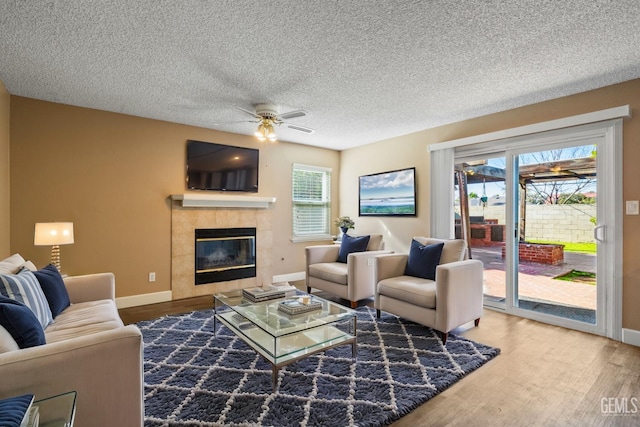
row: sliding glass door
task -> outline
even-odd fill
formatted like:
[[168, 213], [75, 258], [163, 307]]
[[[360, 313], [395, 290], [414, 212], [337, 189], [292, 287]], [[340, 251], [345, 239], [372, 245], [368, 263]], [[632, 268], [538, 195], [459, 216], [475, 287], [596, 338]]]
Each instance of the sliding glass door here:
[[596, 238], [598, 182], [597, 173], [597, 149], [600, 142], [596, 139], [556, 143], [542, 150], [531, 151], [527, 149], [519, 153], [512, 153], [517, 201], [514, 212], [517, 226], [513, 243], [517, 276], [514, 282], [514, 306], [522, 310], [562, 318], [564, 322], [581, 322], [595, 326], [597, 314], [597, 254], [598, 242]]
[[467, 240], [470, 257], [483, 261], [485, 267], [484, 276], [484, 293], [486, 306], [504, 307], [506, 295], [506, 275], [504, 253], [506, 234], [506, 209], [507, 205], [506, 178], [506, 159], [504, 153], [494, 153], [486, 156], [474, 156], [466, 158], [457, 158], [455, 164], [455, 237]]
[[458, 147], [453, 150], [453, 182], [449, 181], [453, 188], [452, 219], [455, 236], [467, 240], [471, 257], [483, 261], [485, 306], [525, 317], [589, 332], [612, 336], [613, 312], [619, 280], [615, 269], [619, 262], [621, 229], [614, 226], [621, 213], [616, 207], [621, 196], [618, 171], [616, 165], [620, 155], [619, 122], [608, 126], [596, 124], [504, 140], [497, 142]]

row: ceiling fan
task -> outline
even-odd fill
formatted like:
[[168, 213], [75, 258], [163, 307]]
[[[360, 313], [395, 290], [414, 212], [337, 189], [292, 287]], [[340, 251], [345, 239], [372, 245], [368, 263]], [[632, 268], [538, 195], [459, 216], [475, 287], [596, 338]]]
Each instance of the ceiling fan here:
[[[255, 104], [255, 111], [253, 112], [240, 107], [236, 108], [250, 115], [255, 119], [249, 122], [258, 123], [258, 127], [254, 135], [261, 141], [269, 140], [274, 142], [277, 138], [274, 127], [284, 125], [289, 129], [308, 134], [315, 132], [315, 130], [307, 127], [287, 122], [286, 120], [302, 117], [306, 116], [306, 111], [302, 110], [296, 110], [280, 114], [276, 105], [267, 103]], [[241, 121], [239, 122], [226, 122], [229, 123], [238, 123], [247, 121]]]

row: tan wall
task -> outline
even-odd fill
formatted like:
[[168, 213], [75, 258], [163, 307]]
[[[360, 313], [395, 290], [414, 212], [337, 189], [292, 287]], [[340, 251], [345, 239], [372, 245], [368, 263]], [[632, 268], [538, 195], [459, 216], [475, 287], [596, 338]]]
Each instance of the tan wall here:
[[[267, 150], [252, 137], [89, 109], [11, 96], [11, 252], [19, 252], [42, 267], [49, 261], [50, 248], [33, 246], [33, 232], [35, 222], [74, 221], [75, 244], [61, 247], [63, 272], [73, 275], [112, 270], [117, 276], [117, 297], [137, 295], [170, 290], [171, 268], [171, 212], [168, 195], [185, 192], [185, 143], [190, 139], [261, 148], [258, 196], [272, 196], [278, 198], [273, 211], [274, 226], [273, 274], [304, 271], [304, 243], [291, 243], [291, 166], [292, 162], [330, 167], [339, 175], [339, 152], [281, 142], [270, 145]], [[156, 271], [156, 282], [148, 283], [148, 274]], [[333, 186], [333, 194], [338, 194], [337, 178]]]
[[[369, 231], [377, 230], [394, 237], [387, 239], [387, 249], [406, 252], [409, 246], [411, 235], [429, 234], [429, 157], [427, 146], [431, 144], [595, 111], [630, 104], [634, 116], [640, 115], [640, 79], [576, 95], [549, 101], [391, 139], [342, 152], [340, 187], [341, 215], [351, 215], [356, 221], [356, 231], [364, 230]], [[416, 165], [419, 184], [418, 191], [418, 217], [414, 219], [384, 218], [358, 218], [358, 176]], [[640, 264], [636, 261], [640, 250], [640, 216], [625, 216], [623, 225], [624, 233], [623, 252], [623, 327], [640, 331], [640, 311], [636, 308], [640, 301]], [[640, 169], [637, 164], [640, 160], [640, 118], [633, 117], [624, 121], [623, 200], [640, 200]]]
[[[340, 194], [340, 216], [349, 215], [355, 222], [355, 228], [352, 234], [383, 233], [385, 244], [385, 248], [398, 251], [407, 250], [412, 237], [418, 235], [427, 235], [429, 228], [429, 160], [426, 150], [423, 137], [419, 134], [413, 134], [395, 139], [343, 151], [341, 159]], [[358, 217], [359, 211], [359, 176], [374, 173], [401, 169], [416, 166], [416, 189], [417, 217]]]
[[9, 179], [10, 173], [9, 161], [10, 135], [10, 96], [1, 80], [0, 82], [0, 259], [3, 259], [10, 255], [10, 187], [10, 183]]

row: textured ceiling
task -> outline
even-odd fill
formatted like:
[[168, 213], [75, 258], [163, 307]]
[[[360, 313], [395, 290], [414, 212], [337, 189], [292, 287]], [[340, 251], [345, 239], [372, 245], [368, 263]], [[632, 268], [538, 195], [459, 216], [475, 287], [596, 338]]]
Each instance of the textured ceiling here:
[[281, 127], [276, 131], [281, 140], [338, 149], [343, 149], [604, 86], [640, 77], [640, 3], [636, 0], [516, 0], [382, 1], [360, 0], [219, 0], [215, 1], [135, 0], [43, 0], [39, 1], [3, 0], [0, 4], [0, 77], [10, 94], [251, 135], [256, 127], [251, 123], [217, 124], [222, 122], [252, 120], [235, 106], [251, 110], [253, 104], [264, 102], [278, 103], [281, 112], [303, 109], [309, 114], [289, 122], [316, 129], [310, 136]]

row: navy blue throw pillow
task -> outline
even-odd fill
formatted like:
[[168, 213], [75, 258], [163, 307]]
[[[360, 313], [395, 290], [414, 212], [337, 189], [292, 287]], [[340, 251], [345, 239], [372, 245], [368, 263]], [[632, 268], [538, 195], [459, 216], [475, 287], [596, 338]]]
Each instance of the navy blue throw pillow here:
[[0, 425], [8, 427], [18, 427], [24, 425], [23, 420], [25, 419], [34, 399], [34, 394], [26, 394], [18, 396], [2, 399], [0, 399]]
[[366, 251], [370, 238], [369, 234], [366, 236], [354, 237], [347, 234], [343, 234], [342, 240], [338, 258], [337, 262], [347, 263], [347, 258], [348, 254], [355, 252], [362, 252]]
[[441, 255], [445, 243], [439, 243], [425, 246], [414, 239], [412, 242], [407, 265], [405, 271], [405, 275], [407, 275], [426, 279], [435, 280], [436, 268], [440, 262]]
[[48, 302], [53, 318], [54, 318], [66, 308], [70, 306], [70, 299], [62, 277], [57, 269], [53, 264], [50, 264], [40, 270], [33, 272], [39, 283]]
[[18, 301], [0, 295], [0, 324], [6, 329], [16, 342], [21, 349], [46, 344], [44, 331], [38, 319], [29, 307]]

